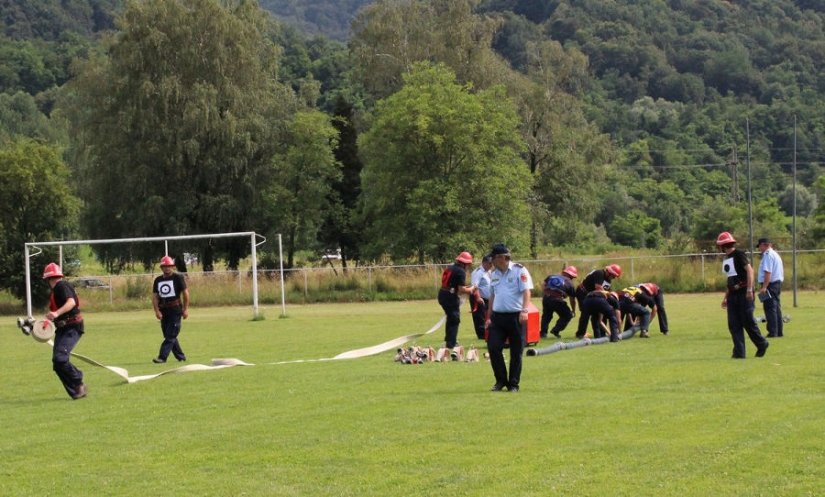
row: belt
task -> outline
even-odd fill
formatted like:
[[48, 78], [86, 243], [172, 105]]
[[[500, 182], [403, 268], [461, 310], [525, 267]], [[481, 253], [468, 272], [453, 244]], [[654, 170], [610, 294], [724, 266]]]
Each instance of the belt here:
[[506, 311], [508, 312], [493, 311], [492, 314], [499, 315], [508, 315], [519, 314], [522, 312], [520, 311]]
[[83, 322], [82, 315], [78, 314], [77, 315], [69, 317], [65, 319], [54, 321], [55, 327], [58, 328], [62, 328]]
[[564, 299], [566, 295], [562, 292], [553, 290], [549, 290], [545, 292], [545, 296], [550, 298], [557, 299]]
[[169, 302], [163, 303], [159, 303], [158, 306], [161, 309], [166, 309], [170, 308], [179, 307], [181, 306], [181, 301], [180, 299], [176, 299], [174, 300]]

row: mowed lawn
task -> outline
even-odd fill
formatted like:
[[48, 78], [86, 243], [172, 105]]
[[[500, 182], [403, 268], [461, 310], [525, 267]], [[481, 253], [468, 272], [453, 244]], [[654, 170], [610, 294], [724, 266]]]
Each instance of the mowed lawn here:
[[[666, 296], [672, 334], [664, 337], [653, 324], [651, 337], [525, 358], [520, 393], [489, 393], [493, 380], [489, 363], [436, 363], [414, 366], [393, 363], [394, 351], [359, 359], [281, 364], [275, 362], [323, 358], [429, 329], [443, 315], [435, 301], [417, 302], [289, 306], [283, 320], [278, 307], [263, 309], [267, 319], [253, 322], [251, 308], [193, 308], [180, 337], [190, 363], [208, 364], [212, 358], [239, 358], [256, 366], [168, 375], [130, 385], [109, 371], [76, 360], [85, 373], [90, 396], [78, 401], [69, 400], [51, 369], [50, 348], [20, 334], [11, 315], [0, 321], [0, 405], [0, 496], [392, 496], [819, 496], [825, 491], [825, 332], [821, 325], [824, 306], [818, 293], [800, 293], [796, 309], [790, 291], [785, 291], [785, 311], [792, 316], [784, 338], [773, 340], [765, 358], [754, 359], [755, 348], [748, 343], [748, 360], [734, 361], [720, 294]], [[127, 368], [133, 377], [179, 366], [175, 362], [153, 365], [162, 334], [150, 308], [142, 312], [86, 314], [87, 332], [76, 351], [106, 364]], [[476, 344], [467, 307], [463, 309], [460, 339], [465, 346]], [[437, 346], [444, 336], [441, 329], [417, 342]], [[575, 322], [561, 335], [571, 341]]]

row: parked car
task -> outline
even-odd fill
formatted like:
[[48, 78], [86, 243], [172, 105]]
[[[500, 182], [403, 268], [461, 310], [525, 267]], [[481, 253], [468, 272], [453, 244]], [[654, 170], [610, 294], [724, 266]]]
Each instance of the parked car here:
[[95, 278], [79, 278], [71, 280], [71, 284], [76, 288], [106, 289], [109, 289], [109, 285], [103, 281], [99, 279]]
[[338, 248], [340, 249], [324, 251], [326, 252], [321, 256], [322, 261], [336, 260], [340, 260], [342, 259], [341, 252], [340, 248]]

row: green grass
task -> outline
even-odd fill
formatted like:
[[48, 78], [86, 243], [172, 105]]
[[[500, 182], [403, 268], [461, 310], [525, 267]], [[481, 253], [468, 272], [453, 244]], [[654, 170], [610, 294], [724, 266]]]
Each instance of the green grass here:
[[[0, 496], [90, 495], [101, 496], [377, 496], [400, 495], [478, 496], [815, 496], [825, 488], [825, 395], [825, 371], [820, 364], [825, 341], [819, 326], [823, 308], [816, 293], [802, 293], [795, 309], [788, 291], [785, 310], [792, 315], [785, 338], [774, 340], [765, 358], [755, 360], [751, 343], [746, 361], [730, 360], [731, 345], [720, 295], [667, 295], [672, 335], [640, 339], [525, 358], [520, 394], [487, 392], [494, 380], [488, 363], [448, 363], [411, 366], [392, 363], [393, 352], [355, 360], [272, 365], [279, 361], [322, 358], [427, 329], [442, 316], [435, 301], [289, 306], [287, 319], [279, 319], [279, 307], [267, 307], [265, 320], [253, 321], [250, 307], [194, 309], [184, 324], [181, 340], [190, 362], [207, 363], [215, 357], [237, 357], [257, 366], [167, 376], [130, 385], [108, 371], [79, 362], [89, 386], [89, 398], [71, 402], [51, 370], [49, 348], [21, 335], [8, 316], [0, 324], [2, 359]], [[86, 333], [76, 352], [128, 369], [131, 375], [148, 374], [177, 364], [151, 365], [162, 337], [152, 311], [88, 314]], [[460, 337], [465, 345], [476, 343], [465, 307]], [[418, 343], [437, 345], [444, 334], [441, 329]]]

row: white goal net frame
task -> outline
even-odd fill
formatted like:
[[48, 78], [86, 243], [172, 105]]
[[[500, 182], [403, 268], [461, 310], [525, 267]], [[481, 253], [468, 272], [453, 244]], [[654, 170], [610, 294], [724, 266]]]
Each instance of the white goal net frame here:
[[[258, 282], [257, 273], [257, 247], [266, 242], [266, 238], [254, 232], [234, 232], [229, 233], [152, 237], [144, 237], [109, 239], [52, 241], [44, 242], [31, 242], [25, 243], [24, 253], [25, 257], [26, 310], [28, 316], [32, 317], [31, 276], [30, 259], [42, 253], [42, 247], [56, 246], [61, 248], [68, 245], [84, 245], [153, 242], [164, 242], [164, 254], [168, 255], [168, 241], [207, 239], [247, 237], [250, 239], [252, 274], [253, 318], [259, 318]], [[279, 254], [281, 293], [281, 303], [285, 315], [285, 302], [283, 272], [283, 262], [281, 242], [281, 236], [278, 234], [279, 246]], [[32, 249], [38, 250], [31, 254]]]

